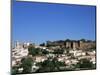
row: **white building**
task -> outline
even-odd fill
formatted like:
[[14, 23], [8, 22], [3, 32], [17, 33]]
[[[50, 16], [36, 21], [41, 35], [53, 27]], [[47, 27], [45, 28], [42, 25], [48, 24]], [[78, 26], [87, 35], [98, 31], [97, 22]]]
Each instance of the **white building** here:
[[12, 62], [13, 67], [15, 65], [17, 61], [21, 61], [22, 58], [28, 55], [28, 48], [24, 48], [23, 45], [24, 44], [22, 44], [17, 41], [15, 44], [15, 48], [12, 49], [12, 59], [13, 57]]
[[75, 57], [81, 56], [85, 56], [86, 54], [86, 52], [84, 52], [81, 50], [72, 50], [68, 53], [72, 53]]
[[35, 56], [34, 58], [33, 56], [33, 61], [38, 62], [42, 62], [48, 59], [47, 58], [46, 56]]

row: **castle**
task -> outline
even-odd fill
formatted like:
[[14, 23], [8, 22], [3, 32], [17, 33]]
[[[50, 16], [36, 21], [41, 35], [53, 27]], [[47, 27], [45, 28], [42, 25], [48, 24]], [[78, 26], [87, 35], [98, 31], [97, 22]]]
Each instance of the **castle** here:
[[96, 42], [95, 41], [87, 40], [88, 41], [84, 40], [58, 40], [60, 41], [56, 41], [50, 42], [52, 41], [47, 41], [47, 46], [50, 46], [48, 47], [53, 46], [58, 46], [62, 48], [75, 49], [73, 50], [78, 49], [84, 49], [95, 48], [96, 46]]

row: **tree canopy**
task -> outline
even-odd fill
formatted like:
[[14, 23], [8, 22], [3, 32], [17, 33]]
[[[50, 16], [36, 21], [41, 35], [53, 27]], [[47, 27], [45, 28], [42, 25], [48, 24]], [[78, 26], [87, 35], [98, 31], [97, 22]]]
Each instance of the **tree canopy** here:
[[79, 63], [78, 62], [76, 67], [82, 69], [92, 69], [94, 65], [91, 63], [93, 62], [91, 62], [87, 59], [81, 59], [80, 58]]
[[30, 73], [32, 68], [33, 60], [31, 58], [27, 57], [28, 58], [23, 58], [21, 61], [22, 65], [21, 63], [21, 67], [23, 68], [23, 73]]
[[39, 70], [36, 71], [38, 72], [47, 72], [60, 71], [60, 67], [65, 66], [66, 66], [64, 62], [60, 62], [56, 60], [58, 59], [50, 59], [46, 60], [43, 62], [38, 63], [38, 66], [40, 66]]

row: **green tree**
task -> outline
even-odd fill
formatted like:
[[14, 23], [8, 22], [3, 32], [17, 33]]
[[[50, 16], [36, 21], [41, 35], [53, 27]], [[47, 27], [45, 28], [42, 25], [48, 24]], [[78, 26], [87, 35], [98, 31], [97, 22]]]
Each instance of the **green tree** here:
[[16, 67], [12, 67], [12, 70], [11, 75], [16, 75], [18, 71], [18, 68]]
[[44, 50], [43, 49], [42, 54], [48, 54], [50, 53], [46, 50]]
[[40, 66], [39, 70], [36, 71], [38, 72], [49, 72], [60, 71], [60, 67], [65, 66], [65, 63], [63, 62], [59, 62], [55, 57], [54, 59], [48, 58], [50, 59], [43, 61], [45, 62], [37, 63], [38, 66]]
[[40, 44], [40, 46], [45, 46], [45, 43], [41, 43], [43, 44]]
[[32, 66], [33, 62], [32, 58], [26, 57], [28, 58], [23, 58], [21, 61], [22, 65], [21, 63], [21, 67], [23, 68], [23, 73], [31, 73]]
[[54, 50], [53, 54], [63, 54], [64, 52], [64, 50], [62, 49], [57, 49], [59, 50]]
[[76, 68], [85, 69], [92, 69], [94, 65], [91, 63], [93, 62], [91, 62], [87, 59], [83, 59], [79, 60], [79, 63], [77, 63]]
[[39, 48], [34, 48], [34, 46], [29, 46], [28, 49], [30, 55], [34, 56], [40, 54], [40, 52], [41, 52]]

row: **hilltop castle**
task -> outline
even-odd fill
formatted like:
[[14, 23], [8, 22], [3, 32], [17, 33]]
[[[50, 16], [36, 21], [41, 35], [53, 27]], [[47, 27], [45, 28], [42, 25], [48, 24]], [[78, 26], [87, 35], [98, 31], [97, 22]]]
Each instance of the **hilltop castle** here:
[[62, 41], [64, 40], [58, 40], [60, 41], [56, 41], [50, 42], [52, 41], [47, 41], [47, 46], [50, 46], [48, 47], [53, 46], [58, 46], [63, 48], [64, 46], [64, 48], [75, 49], [73, 50], [78, 49], [82, 49], [95, 48], [97, 46], [95, 44], [97, 43], [95, 41], [87, 40], [88, 41], [84, 40], [68, 40]]

